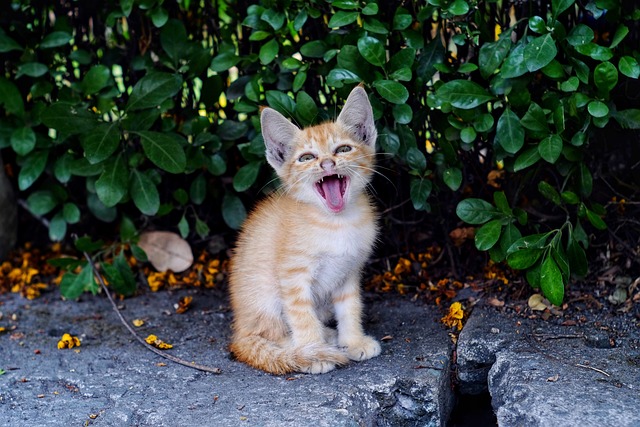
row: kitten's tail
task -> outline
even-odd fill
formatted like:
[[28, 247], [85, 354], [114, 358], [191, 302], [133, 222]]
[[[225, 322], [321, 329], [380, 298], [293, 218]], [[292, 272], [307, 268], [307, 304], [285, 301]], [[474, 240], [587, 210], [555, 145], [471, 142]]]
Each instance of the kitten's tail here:
[[349, 360], [346, 354], [335, 347], [319, 344], [310, 344], [296, 349], [280, 346], [276, 343], [258, 335], [250, 335], [242, 337], [235, 337], [230, 346], [231, 351], [237, 359], [255, 368], [278, 375], [294, 372], [302, 372], [317, 373], [326, 372], [326, 370], [318, 370], [318, 366], [335, 365], [345, 365]]

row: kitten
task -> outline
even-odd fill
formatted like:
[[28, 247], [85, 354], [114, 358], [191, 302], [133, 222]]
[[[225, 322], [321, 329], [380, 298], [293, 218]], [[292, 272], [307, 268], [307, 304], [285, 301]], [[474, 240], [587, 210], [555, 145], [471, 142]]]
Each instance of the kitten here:
[[[317, 374], [327, 372], [352, 360], [361, 361], [380, 355], [381, 348], [379, 342], [364, 334], [361, 323], [362, 305], [360, 290], [361, 269], [371, 253], [377, 233], [377, 218], [365, 189], [372, 179], [377, 132], [370, 103], [364, 89], [358, 85], [350, 94], [336, 122], [300, 129], [275, 110], [265, 107], [261, 113], [261, 125], [269, 164], [274, 168], [282, 183], [281, 189], [259, 204], [245, 222], [233, 256], [229, 280], [231, 300], [234, 316], [231, 350], [237, 359], [267, 372], [279, 374], [295, 371]], [[337, 331], [325, 325], [332, 319], [337, 320]]]

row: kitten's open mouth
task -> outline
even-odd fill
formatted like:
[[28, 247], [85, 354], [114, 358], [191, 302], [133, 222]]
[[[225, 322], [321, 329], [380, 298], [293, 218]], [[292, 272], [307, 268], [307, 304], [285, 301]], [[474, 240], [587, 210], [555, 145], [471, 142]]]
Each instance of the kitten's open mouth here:
[[347, 176], [335, 174], [337, 175], [329, 175], [324, 177], [315, 183], [315, 188], [324, 201], [327, 207], [333, 212], [337, 213], [343, 210], [345, 206], [345, 196], [349, 183], [349, 179]]

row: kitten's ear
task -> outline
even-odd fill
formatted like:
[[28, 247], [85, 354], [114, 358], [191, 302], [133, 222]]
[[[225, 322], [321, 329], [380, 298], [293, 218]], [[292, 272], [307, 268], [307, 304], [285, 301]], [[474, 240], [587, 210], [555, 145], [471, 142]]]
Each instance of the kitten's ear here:
[[291, 149], [292, 143], [300, 129], [293, 124], [281, 114], [275, 110], [270, 108], [263, 108], [260, 116], [262, 133], [266, 148], [266, 156], [268, 161], [276, 171], [281, 167], [287, 158]]
[[350, 93], [342, 110], [337, 119], [337, 123], [341, 124], [350, 133], [358, 140], [368, 145], [375, 146], [377, 136], [377, 132], [374, 121], [372, 108], [365, 90], [361, 86], [357, 86]]

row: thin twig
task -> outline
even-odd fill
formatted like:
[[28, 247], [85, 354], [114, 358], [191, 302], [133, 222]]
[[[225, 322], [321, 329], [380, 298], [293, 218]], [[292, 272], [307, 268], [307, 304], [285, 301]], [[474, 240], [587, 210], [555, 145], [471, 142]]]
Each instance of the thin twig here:
[[92, 269], [94, 274], [108, 298], [114, 310], [123, 324], [132, 335], [146, 348], [156, 354], [164, 358], [185, 366], [210, 373], [220, 374], [221, 370], [218, 368], [214, 368], [190, 362], [163, 352], [147, 343], [142, 337], [140, 337], [126, 320], [118, 308], [102, 277], [97, 270], [91, 258], [87, 252], [83, 252], [85, 257]]
[[610, 374], [604, 371], [597, 368], [592, 367], [592, 366], [580, 364], [576, 364], [577, 367], [579, 367], [593, 370], [606, 376], [608, 377], [612, 376]]
[[533, 337], [540, 340], [561, 339], [580, 339], [585, 338], [584, 334], [562, 334], [558, 335], [552, 334], [537, 334], [535, 333], [531, 335]]

